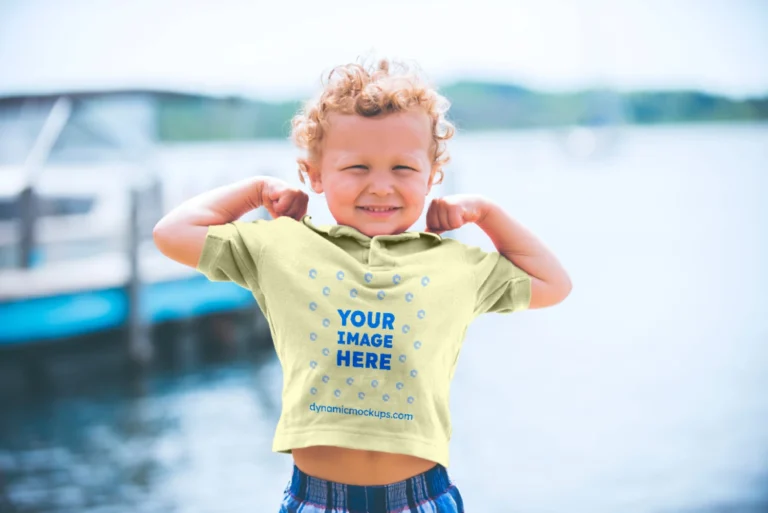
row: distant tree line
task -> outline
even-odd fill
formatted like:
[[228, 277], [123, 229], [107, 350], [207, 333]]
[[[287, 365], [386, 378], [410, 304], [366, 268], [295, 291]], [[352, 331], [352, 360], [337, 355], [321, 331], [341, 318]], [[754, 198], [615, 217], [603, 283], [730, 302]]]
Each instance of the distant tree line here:
[[[757, 122], [768, 120], [768, 97], [739, 100], [698, 91], [650, 91], [618, 93], [607, 90], [591, 90], [568, 93], [547, 93], [530, 90], [514, 85], [479, 82], [460, 82], [439, 89], [453, 103], [448, 116], [462, 130], [494, 130], [581, 125], [685, 123], [714, 122]], [[224, 98], [188, 95], [164, 95], [158, 99], [158, 120], [159, 138], [164, 141], [227, 140], [263, 138], [286, 138], [290, 132], [290, 120], [300, 107], [300, 101], [268, 102], [236, 97]]]

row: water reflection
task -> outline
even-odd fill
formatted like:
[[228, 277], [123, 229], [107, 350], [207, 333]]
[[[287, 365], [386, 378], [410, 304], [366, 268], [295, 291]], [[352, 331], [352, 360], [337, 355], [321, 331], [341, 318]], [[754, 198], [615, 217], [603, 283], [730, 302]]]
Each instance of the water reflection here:
[[[8, 511], [48, 510], [55, 511], [100, 511], [103, 506], [117, 507], [113, 511], [169, 511], [211, 501], [212, 510], [218, 510], [215, 505], [230, 500], [213, 489], [225, 482], [253, 483], [233, 491], [238, 500], [260, 501], [258, 476], [266, 471], [261, 455], [271, 442], [271, 432], [279, 414], [273, 383], [279, 369], [268, 362], [224, 365], [182, 376], [155, 376], [128, 387], [117, 384], [91, 391], [88, 395], [58, 399], [4, 412], [0, 426], [0, 472], [2, 478], [4, 508]], [[211, 472], [229, 472], [230, 477], [208, 476]], [[265, 491], [273, 496], [277, 486]]]

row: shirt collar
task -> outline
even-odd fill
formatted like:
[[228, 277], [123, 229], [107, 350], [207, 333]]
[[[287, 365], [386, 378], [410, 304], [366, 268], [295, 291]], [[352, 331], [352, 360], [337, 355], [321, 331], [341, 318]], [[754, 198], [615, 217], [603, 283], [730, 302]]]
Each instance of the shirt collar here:
[[382, 241], [397, 241], [415, 239], [423, 236], [431, 239], [435, 242], [441, 241], [442, 237], [438, 234], [430, 232], [424, 232], [408, 231], [397, 234], [381, 235], [370, 237], [364, 234], [352, 226], [342, 225], [314, 225], [311, 221], [311, 216], [306, 214], [302, 217], [301, 222], [308, 227], [316, 232], [329, 235], [335, 237], [350, 237], [364, 243], [369, 243], [374, 239]]

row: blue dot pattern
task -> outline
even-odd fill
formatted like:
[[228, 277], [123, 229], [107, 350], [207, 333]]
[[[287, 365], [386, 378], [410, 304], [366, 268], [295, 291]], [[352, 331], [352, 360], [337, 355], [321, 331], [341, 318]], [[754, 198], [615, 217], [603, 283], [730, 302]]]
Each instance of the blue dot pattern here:
[[[404, 382], [398, 380], [394, 385], [394, 390], [390, 389], [386, 381], [381, 382], [377, 379], [372, 379], [369, 384], [373, 388], [380, 388], [383, 393], [380, 398], [387, 403], [392, 397], [391, 393], [395, 391], [401, 391], [407, 388]], [[391, 278], [393, 285], [399, 285], [404, 281], [400, 274], [394, 274]], [[401, 296], [408, 303], [415, 301], [415, 295], [410, 291]], [[364, 281], [369, 284], [375, 279], [373, 273], [368, 272], [363, 275]], [[358, 298], [361, 292], [356, 288], [351, 288], [348, 295], [352, 298]], [[338, 270], [335, 275], [338, 281], [343, 281], [346, 277], [344, 270]], [[428, 276], [421, 276], [420, 283], [424, 288], [431, 282]], [[316, 269], [310, 269], [308, 274], [310, 278], [314, 280], [320, 275]], [[322, 291], [323, 296], [329, 297], [332, 291], [330, 286], [323, 286]], [[378, 290], [375, 296], [382, 301], [388, 294], [383, 290]], [[426, 315], [425, 309], [419, 309], [416, 313], [417, 319], [424, 319]], [[408, 334], [411, 330], [411, 326], [404, 323], [401, 327], [402, 334]], [[331, 378], [327, 373], [321, 376], [322, 383], [326, 384], [330, 383]], [[340, 388], [332, 388], [334, 397], [341, 398], [342, 392]], [[310, 310], [315, 311], [320, 307], [317, 302], [313, 301], [309, 303]], [[354, 377], [348, 377], [344, 380], [349, 387], [356, 383]], [[309, 337], [312, 342], [317, 341], [319, 337], [316, 332], [310, 332]], [[331, 349], [325, 346], [321, 351], [324, 356], [331, 356]], [[322, 325], [327, 328], [331, 326], [331, 319], [323, 318]], [[403, 365], [407, 360], [407, 354], [400, 354], [398, 359]], [[359, 390], [356, 395], [360, 400], [364, 400], [366, 396], [365, 392]], [[312, 395], [319, 394], [319, 389], [313, 385], [309, 390]], [[317, 360], [310, 360], [310, 367], [315, 370], [319, 364]], [[414, 349], [418, 350], [422, 345], [422, 341], [416, 340], [413, 344]], [[408, 374], [414, 379], [418, 374], [417, 369], [411, 369]], [[406, 400], [408, 404], [412, 404], [416, 401], [414, 396], [408, 396]], [[329, 339], [328, 343], [333, 343], [333, 339]]]

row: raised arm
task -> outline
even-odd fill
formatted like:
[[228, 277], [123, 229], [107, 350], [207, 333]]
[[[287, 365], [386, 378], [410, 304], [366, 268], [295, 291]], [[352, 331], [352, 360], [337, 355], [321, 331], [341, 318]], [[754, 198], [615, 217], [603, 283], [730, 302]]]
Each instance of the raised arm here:
[[178, 262], [194, 268], [198, 264], [209, 226], [229, 223], [240, 218], [246, 213], [263, 205], [267, 206], [271, 215], [275, 216], [269, 200], [262, 196], [267, 193], [266, 183], [275, 178], [258, 176], [239, 181], [210, 190], [187, 200], [166, 214], [153, 228], [153, 239], [158, 249], [166, 256]]
[[488, 200], [481, 203], [477, 225], [490, 237], [499, 253], [531, 276], [531, 309], [548, 307], [561, 302], [570, 294], [572, 287], [570, 277], [552, 252], [532, 233], [511, 217], [499, 206]]

